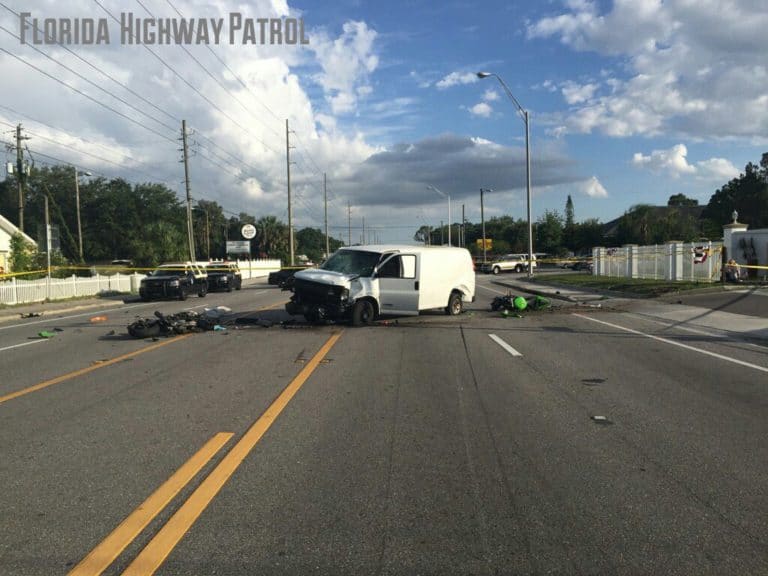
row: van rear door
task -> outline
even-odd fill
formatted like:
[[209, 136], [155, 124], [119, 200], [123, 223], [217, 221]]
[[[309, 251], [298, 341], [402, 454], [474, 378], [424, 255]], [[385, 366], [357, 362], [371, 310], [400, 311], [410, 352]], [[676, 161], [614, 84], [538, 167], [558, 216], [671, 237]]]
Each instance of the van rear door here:
[[380, 314], [415, 315], [419, 314], [419, 287], [418, 258], [417, 254], [400, 253], [392, 255], [378, 266], [376, 277], [378, 283]]

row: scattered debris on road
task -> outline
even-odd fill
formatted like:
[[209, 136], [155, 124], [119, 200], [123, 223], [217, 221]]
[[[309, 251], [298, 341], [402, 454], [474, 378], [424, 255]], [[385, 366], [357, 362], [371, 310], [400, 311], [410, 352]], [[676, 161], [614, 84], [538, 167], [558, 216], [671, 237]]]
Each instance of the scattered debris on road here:
[[41, 312], [30, 312], [30, 313], [23, 314], [25, 313], [20, 314], [21, 319], [22, 318], [31, 318], [43, 316]]
[[596, 424], [605, 425], [611, 425], [614, 423], [607, 418], [607, 417], [600, 415], [594, 415], [590, 417]]

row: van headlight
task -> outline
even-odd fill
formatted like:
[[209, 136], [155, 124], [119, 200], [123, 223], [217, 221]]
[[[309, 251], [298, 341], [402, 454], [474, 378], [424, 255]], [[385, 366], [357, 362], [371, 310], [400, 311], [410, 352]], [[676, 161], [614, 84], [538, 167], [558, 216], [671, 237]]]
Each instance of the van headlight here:
[[339, 296], [340, 300], [343, 301], [347, 301], [349, 298], [349, 290], [345, 288], [340, 291]]
[[178, 287], [180, 284], [179, 280], [177, 279], [175, 280], [173, 280], [169, 281], [169, 286], [174, 287]]

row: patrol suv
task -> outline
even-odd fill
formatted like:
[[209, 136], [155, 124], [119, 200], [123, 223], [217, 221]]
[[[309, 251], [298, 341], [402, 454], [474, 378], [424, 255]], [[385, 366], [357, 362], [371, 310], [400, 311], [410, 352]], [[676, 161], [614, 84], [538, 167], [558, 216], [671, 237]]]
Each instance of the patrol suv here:
[[208, 289], [207, 275], [204, 269], [196, 264], [189, 262], [162, 264], [141, 281], [139, 292], [141, 299], [145, 301], [156, 299], [175, 298], [184, 301], [190, 293], [196, 293], [200, 297], [206, 296]]

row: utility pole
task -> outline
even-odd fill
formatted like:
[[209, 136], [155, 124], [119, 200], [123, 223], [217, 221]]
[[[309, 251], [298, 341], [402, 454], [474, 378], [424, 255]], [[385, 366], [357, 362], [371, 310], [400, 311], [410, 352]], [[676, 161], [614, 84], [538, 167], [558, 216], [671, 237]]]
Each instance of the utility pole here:
[[465, 206], [466, 205], [462, 204], [462, 219], [461, 230], [460, 247], [466, 247], [466, 231], [465, 227], [466, 223], [465, 214]]
[[49, 203], [48, 192], [46, 191], [44, 198], [45, 224], [47, 269], [47, 298], [50, 299], [51, 293], [51, 252], [52, 248], [51, 235], [51, 229], [49, 213]]
[[324, 218], [325, 226], [326, 248], [325, 252], [326, 254], [326, 260], [329, 256], [329, 246], [328, 223], [328, 217], [327, 194], [327, 178], [326, 173], [323, 173], [324, 181]]
[[444, 224], [442, 220], [441, 221], [441, 225], [440, 229], [441, 235], [441, 247], [444, 243]]
[[348, 203], [348, 246], [351, 246], [351, 208], [349, 200]]
[[362, 227], [361, 240], [361, 244], [366, 244], [365, 237], [366, 239], [365, 232], [365, 218], [363, 215], [362, 220]]
[[[81, 264], [84, 260], [83, 253], [82, 230], [81, 219], [80, 204], [79, 181], [79, 176], [77, 167], [74, 168], [75, 184], [76, 206], [77, 227], [78, 233], [78, 238], [79, 260]], [[90, 174], [87, 171], [86, 174]]]
[[196, 260], [194, 241], [192, 216], [191, 197], [191, 193], [189, 175], [188, 148], [186, 124], [186, 120], [182, 120], [182, 126], [183, 158], [185, 178], [185, 183], [187, 202], [187, 218], [188, 240], [188, 244], [190, 261], [195, 262]]
[[19, 219], [18, 229], [23, 233], [24, 231], [24, 179], [26, 175], [26, 169], [23, 158], [22, 140], [27, 140], [30, 138], [21, 136], [22, 125], [18, 123], [16, 130], [16, 141], [17, 163], [16, 169], [17, 171], [18, 201]]
[[209, 261], [210, 261], [210, 229], [209, 212], [207, 206], [205, 211], [206, 221], [206, 254]]
[[293, 227], [293, 219], [291, 195], [290, 153], [289, 128], [289, 121], [287, 118], [285, 122], [286, 128], [286, 158], [287, 180], [288, 210], [288, 224], [290, 260], [290, 265], [295, 266], [295, 253]]

